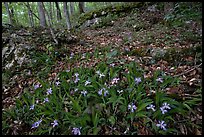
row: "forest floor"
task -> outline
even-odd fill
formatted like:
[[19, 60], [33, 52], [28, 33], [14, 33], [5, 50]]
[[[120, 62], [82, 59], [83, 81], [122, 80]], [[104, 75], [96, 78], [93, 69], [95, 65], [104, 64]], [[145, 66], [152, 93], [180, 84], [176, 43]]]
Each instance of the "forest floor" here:
[[[202, 23], [193, 21], [187, 22], [181, 27], [174, 27], [168, 26], [162, 22], [160, 12], [152, 14], [152, 12], [145, 11], [138, 11], [127, 15], [115, 18], [108, 26], [100, 27], [96, 25], [86, 28], [77, 33], [73, 34], [73, 38], [77, 37], [77, 41], [68, 43], [64, 42], [59, 46], [49, 50], [49, 40], [52, 38], [43, 33], [47, 30], [35, 30], [30, 40], [27, 36], [25, 41], [35, 46], [35, 52], [30, 55], [35, 58], [33, 58], [30, 64], [25, 64], [20, 67], [18, 65], [9, 72], [3, 69], [3, 82], [2, 103], [3, 111], [15, 105], [15, 97], [19, 98], [25, 90], [29, 91], [33, 85], [37, 82], [38, 77], [51, 81], [56, 79], [56, 76], [59, 72], [73, 69], [78, 67], [87, 68], [91, 68], [96, 67], [98, 63], [105, 62], [110, 66], [122, 66], [131, 62], [137, 62], [141, 68], [145, 71], [144, 77], [151, 77], [154, 71], [159, 70], [164, 71], [166, 75], [173, 77], [178, 77], [180, 80], [180, 84], [173, 87], [169, 87], [166, 91], [167, 94], [178, 98], [184, 101], [192, 98], [201, 97], [201, 92], [202, 88], [201, 84], [202, 80], [202, 62], [201, 47], [202, 43], [200, 31], [202, 28]], [[202, 100], [196, 100], [185, 117], [192, 124], [186, 125], [180, 124], [178, 128], [181, 134], [202, 134]], [[14, 125], [13, 120], [7, 121], [9, 128], [4, 127], [4, 134], [20, 134], [21, 128], [16, 129]], [[138, 134], [154, 134], [146, 129], [138, 132]], [[21, 29], [22, 33], [33, 31], [28, 29]], [[52, 50], [58, 55], [53, 58]], [[78, 56], [70, 62], [70, 57]], [[89, 53], [89, 59], [85, 58]], [[53, 60], [49, 62], [49, 57], [53, 59]], [[38, 60], [35, 65], [34, 60]], [[60, 30], [56, 30], [57, 34]], [[46, 37], [38, 37], [42, 35]], [[4, 116], [2, 120], [6, 120]], [[178, 116], [176, 120], [180, 120]], [[45, 38], [46, 40], [41, 40]]]

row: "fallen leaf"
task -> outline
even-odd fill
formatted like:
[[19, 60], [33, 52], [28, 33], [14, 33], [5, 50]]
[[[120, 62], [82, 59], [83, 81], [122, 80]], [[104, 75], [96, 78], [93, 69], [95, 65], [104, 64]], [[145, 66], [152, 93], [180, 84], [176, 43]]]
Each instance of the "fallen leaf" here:
[[197, 131], [195, 131], [195, 135], [202, 135], [201, 131], [197, 130], [199, 129], [194, 129]]
[[189, 80], [191, 82], [196, 80], [196, 78], [191, 78], [193, 79]]
[[179, 92], [179, 87], [172, 87], [168, 89], [165, 90], [167, 90], [167, 94], [172, 95], [177, 95]]

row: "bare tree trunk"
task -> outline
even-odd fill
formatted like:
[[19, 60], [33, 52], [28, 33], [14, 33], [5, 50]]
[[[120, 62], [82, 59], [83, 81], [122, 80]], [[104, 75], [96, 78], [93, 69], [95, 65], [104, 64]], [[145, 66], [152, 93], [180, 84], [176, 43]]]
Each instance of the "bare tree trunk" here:
[[[24, 3], [26, 7], [30, 9], [30, 11], [32, 14], [33, 15], [39, 20], [41, 19], [36, 15], [36, 14], [32, 12], [31, 8], [29, 8], [27, 4]], [[35, 23], [34, 22], [34, 24], [35, 24]]]
[[56, 16], [55, 11], [55, 4], [53, 2], [52, 7], [53, 18], [55, 21]]
[[69, 10], [71, 16], [74, 12], [74, 2], [69, 2]]
[[31, 27], [34, 27], [33, 15], [31, 10], [29, 2], [27, 2], [28, 14], [29, 19]]
[[43, 6], [43, 2], [39, 2], [37, 3], [38, 5], [38, 9], [40, 20], [40, 26], [45, 27], [46, 26], [46, 22], [45, 13]]
[[70, 30], [71, 28], [71, 24], [68, 11], [67, 8], [67, 2], [63, 2], [64, 6], [64, 14], [66, 18], [67, 29]]
[[70, 13], [72, 16], [75, 11], [74, 8], [74, 2], [69, 2], [70, 4]]
[[[49, 5], [50, 13], [50, 19], [53, 20], [53, 17], [52, 14], [53, 16], [52, 11], [52, 3], [51, 1]], [[52, 23], [52, 22], [51, 21], [51, 23]]]
[[84, 2], [79, 2], [79, 6], [78, 4], [79, 8], [79, 13], [81, 14], [85, 12], [84, 9]]
[[33, 15], [29, 15], [32, 16], [33, 24], [34, 27], [35, 21], [34, 15], [39, 21], [41, 19], [34, 13], [33, 12], [31, 8], [32, 3], [31, 5], [29, 4], [28, 6], [25, 2], [24, 5], [29, 9], [31, 10], [29, 12]]
[[4, 2], [5, 8], [6, 6], [7, 13], [9, 17], [9, 24], [13, 25], [12, 19], [9, 8], [8, 3], [9, 2]]
[[47, 16], [48, 20], [48, 24], [52, 37], [56, 44], [57, 46], [58, 44], [58, 40], [56, 39], [56, 35], [54, 33], [52, 28], [50, 16], [46, 10], [46, 9], [43, 3], [42, 4], [42, 5], [44, 9], [45, 13]]
[[[13, 24], [16, 25], [18, 22], [18, 18], [15, 19], [14, 12], [14, 10], [11, 6], [10, 11], [11, 19]], [[11, 4], [11, 2], [8, 3]]]
[[57, 11], [57, 19], [59, 22], [62, 18], [60, 8], [58, 2], [55, 2]]

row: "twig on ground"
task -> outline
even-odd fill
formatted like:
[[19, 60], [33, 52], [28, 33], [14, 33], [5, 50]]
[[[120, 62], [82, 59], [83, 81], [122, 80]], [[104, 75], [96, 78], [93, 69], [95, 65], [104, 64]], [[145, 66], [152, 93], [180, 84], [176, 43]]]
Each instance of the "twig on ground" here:
[[194, 65], [196, 65], [196, 60], [197, 52], [196, 52], [194, 61]]
[[174, 75], [174, 77], [181, 76], [190, 72], [197, 68], [199, 68], [202, 64], [203, 63], [200, 64], [195, 66], [191, 69], [189, 69], [180, 74]]

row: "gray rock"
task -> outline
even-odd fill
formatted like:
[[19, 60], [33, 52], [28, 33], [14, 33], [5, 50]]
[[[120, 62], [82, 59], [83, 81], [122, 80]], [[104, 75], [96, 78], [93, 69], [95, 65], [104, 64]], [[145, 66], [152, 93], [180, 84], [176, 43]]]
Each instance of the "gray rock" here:
[[84, 23], [82, 24], [81, 28], [84, 28], [89, 27], [93, 25], [98, 24], [102, 21], [101, 20], [100, 18], [93, 18], [95, 19], [88, 20]]

